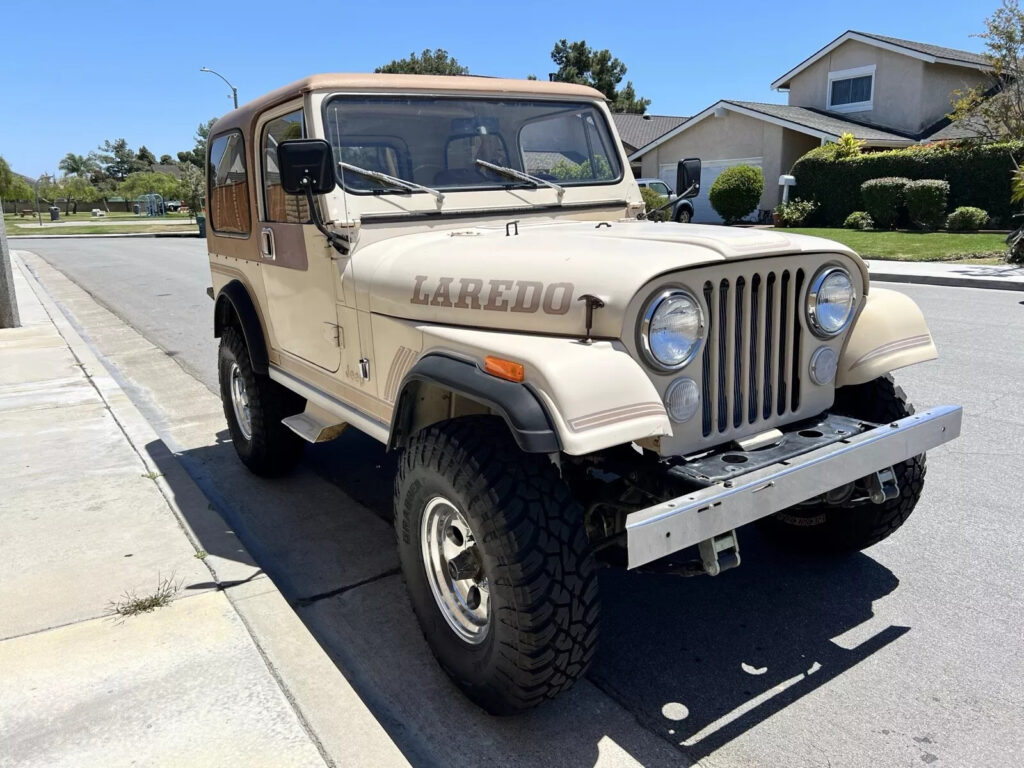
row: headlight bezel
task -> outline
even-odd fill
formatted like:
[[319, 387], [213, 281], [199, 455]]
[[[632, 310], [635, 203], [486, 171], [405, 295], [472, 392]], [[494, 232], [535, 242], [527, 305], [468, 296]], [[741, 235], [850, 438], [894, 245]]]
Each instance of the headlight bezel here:
[[[675, 285], [660, 288], [647, 299], [637, 327], [637, 345], [645, 362], [652, 368], [662, 373], [672, 373], [680, 370], [689, 364], [699, 353], [706, 339], [706, 322], [704, 308], [694, 292], [683, 286]], [[667, 364], [658, 359], [651, 348], [650, 337], [650, 328], [655, 314], [664, 301], [675, 296], [684, 296], [696, 307], [699, 319], [698, 338], [685, 359], [675, 364]]]
[[[808, 327], [815, 336], [821, 339], [833, 339], [849, 329], [857, 312], [857, 304], [858, 300], [857, 287], [850, 272], [844, 266], [834, 263], [829, 263], [820, 268], [809, 284], [805, 306], [805, 315]], [[820, 323], [817, 312], [818, 306], [818, 295], [826, 279], [835, 273], [840, 273], [844, 275], [849, 283], [853, 298], [846, 318], [841, 327], [834, 331], [823, 328]]]

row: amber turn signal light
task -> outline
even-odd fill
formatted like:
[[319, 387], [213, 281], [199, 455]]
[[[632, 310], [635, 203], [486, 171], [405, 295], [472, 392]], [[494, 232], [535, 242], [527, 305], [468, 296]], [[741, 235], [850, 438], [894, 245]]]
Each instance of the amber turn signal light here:
[[491, 356], [486, 356], [484, 370], [490, 374], [500, 378], [515, 382], [522, 382], [524, 379], [524, 367], [522, 364]]

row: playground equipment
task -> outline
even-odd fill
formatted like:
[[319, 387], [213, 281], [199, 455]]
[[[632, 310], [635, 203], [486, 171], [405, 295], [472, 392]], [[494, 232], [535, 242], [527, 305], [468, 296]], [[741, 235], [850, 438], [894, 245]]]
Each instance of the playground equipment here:
[[148, 217], [161, 217], [166, 215], [166, 207], [163, 197], [159, 194], [155, 193], [139, 195], [134, 206], [134, 212], [138, 215], [144, 215]]

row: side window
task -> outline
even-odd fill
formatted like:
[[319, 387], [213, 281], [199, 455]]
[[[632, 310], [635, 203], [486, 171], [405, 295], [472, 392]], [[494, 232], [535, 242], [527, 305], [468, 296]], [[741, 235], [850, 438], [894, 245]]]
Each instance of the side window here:
[[263, 187], [265, 220], [275, 222], [298, 223], [308, 223], [310, 219], [307, 201], [303, 196], [285, 194], [281, 185], [279, 169], [277, 163], [277, 147], [280, 142], [304, 137], [303, 113], [301, 109], [272, 120], [266, 124], [263, 130]]
[[210, 218], [212, 229], [217, 232], [237, 234], [250, 234], [250, 217], [249, 196], [243, 139], [240, 131], [234, 131], [214, 138], [211, 144], [208, 174]]

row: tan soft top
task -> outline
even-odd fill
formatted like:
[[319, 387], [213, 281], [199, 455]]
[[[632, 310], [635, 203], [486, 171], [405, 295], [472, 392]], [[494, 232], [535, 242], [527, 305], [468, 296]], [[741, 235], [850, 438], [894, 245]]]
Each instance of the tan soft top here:
[[268, 108], [314, 90], [373, 91], [419, 91], [429, 93], [490, 93], [553, 97], [569, 97], [605, 100], [605, 95], [589, 86], [568, 83], [472, 76], [449, 76], [365, 73], [327, 73], [309, 76], [277, 89], [247, 103], [220, 118], [212, 130], [217, 133], [227, 129], [239, 128], [247, 135], [256, 117]]

